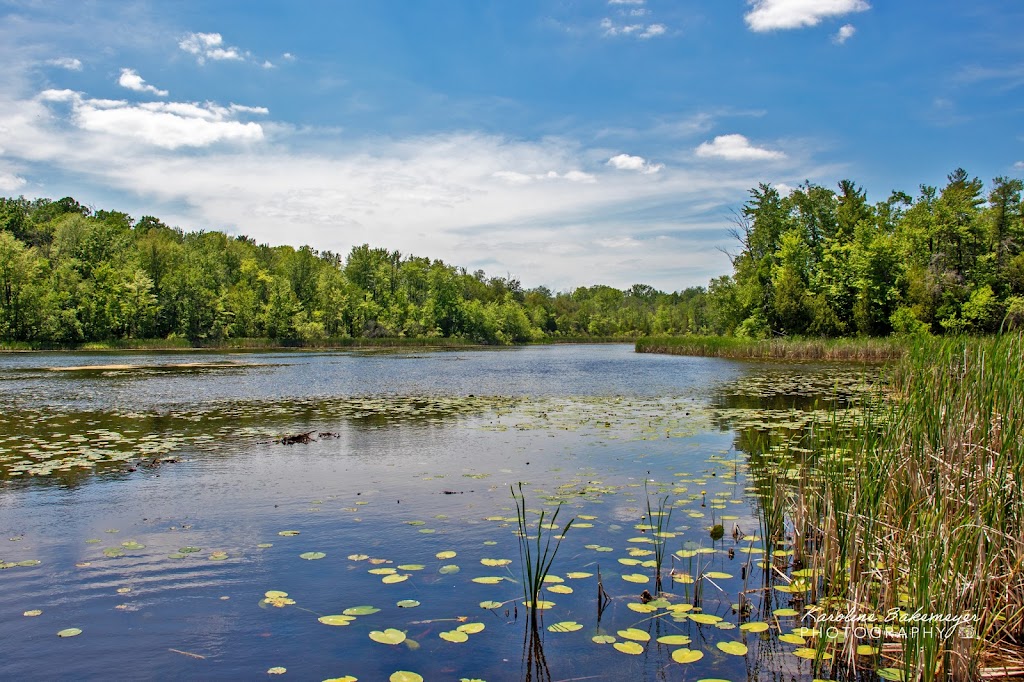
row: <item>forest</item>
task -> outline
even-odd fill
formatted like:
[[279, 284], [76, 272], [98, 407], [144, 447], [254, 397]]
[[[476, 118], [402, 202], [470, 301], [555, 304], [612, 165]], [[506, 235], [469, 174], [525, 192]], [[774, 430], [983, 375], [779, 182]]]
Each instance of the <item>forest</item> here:
[[761, 338], [798, 335], [823, 337], [987, 333], [1024, 326], [1024, 186], [1019, 179], [995, 178], [986, 192], [982, 182], [957, 168], [942, 188], [921, 186], [916, 198], [899, 191], [874, 204], [852, 180], [839, 181], [835, 190], [807, 182], [787, 194], [765, 183], [751, 190], [747, 202], [733, 215], [732, 273], [713, 279], [707, 286], [666, 293], [640, 283], [624, 290], [598, 285], [556, 293], [542, 286], [525, 290], [515, 276], [493, 277], [424, 257], [361, 244], [345, 255], [307, 247], [272, 246], [217, 231], [186, 231], [148, 215], [137, 219], [121, 211], [92, 209], [69, 197], [58, 199], [0, 198], [0, 341], [66, 345], [125, 339], [182, 339], [191, 342], [260, 338], [295, 342], [358, 338], [456, 338], [482, 344], [507, 344], [546, 340], [700, 334]]

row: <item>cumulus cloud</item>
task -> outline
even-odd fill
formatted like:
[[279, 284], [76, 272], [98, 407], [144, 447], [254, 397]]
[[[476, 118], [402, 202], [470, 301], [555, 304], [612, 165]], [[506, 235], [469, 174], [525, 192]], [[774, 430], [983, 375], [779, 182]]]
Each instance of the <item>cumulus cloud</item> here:
[[843, 44], [852, 37], [856, 32], [856, 28], [851, 24], [842, 25], [833, 38], [833, 42], [839, 45]]
[[73, 71], [82, 71], [82, 63], [78, 58], [64, 57], [47, 60], [46, 64]]
[[648, 39], [665, 34], [667, 30], [665, 26], [659, 23], [645, 24], [641, 23], [627, 24], [617, 24], [611, 19], [606, 17], [601, 21], [600, 26], [604, 31], [604, 35], [609, 37], [620, 36], [625, 36], [634, 37], [640, 39]]
[[25, 179], [12, 173], [0, 171], [0, 191], [8, 193], [12, 193], [17, 191], [24, 186], [27, 182]]
[[1019, 161], [1015, 163], [1014, 162], [1013, 168], [1016, 170], [1024, 170], [1024, 161]]
[[647, 174], [657, 173], [662, 170], [664, 164], [652, 164], [642, 157], [629, 155], [624, 153], [611, 157], [605, 164], [619, 170], [635, 171]]
[[167, 90], [162, 90], [152, 85], [146, 83], [144, 79], [133, 70], [128, 68], [122, 68], [120, 76], [118, 80], [118, 84], [127, 89], [139, 92], [150, 93], [160, 97], [165, 97], [169, 94]]
[[832, 18], [869, 10], [871, 6], [864, 0], [747, 0], [752, 9], [745, 15], [746, 22], [751, 31], [760, 32], [782, 29], [791, 29], [817, 25], [824, 19]]
[[220, 142], [250, 142], [262, 140], [265, 132], [259, 123], [234, 120], [237, 115], [243, 113], [267, 113], [263, 108], [232, 105], [225, 107], [211, 103], [147, 102], [135, 104], [120, 100], [92, 99], [83, 97], [81, 93], [70, 90], [45, 90], [38, 98], [41, 102], [70, 104], [73, 124], [82, 130], [138, 140], [157, 147], [170, 150], [186, 147], [204, 147]]
[[207, 59], [217, 61], [242, 61], [245, 57], [244, 53], [237, 47], [225, 46], [221, 33], [205, 33], [195, 32], [186, 34], [178, 43], [180, 49], [194, 56], [199, 64], [204, 64]]
[[695, 149], [695, 153], [698, 157], [707, 158], [717, 158], [732, 161], [747, 161], [778, 160], [786, 158], [784, 152], [753, 146], [746, 137], [740, 134], [726, 134], [728, 135], [717, 136], [710, 142], [704, 142]]

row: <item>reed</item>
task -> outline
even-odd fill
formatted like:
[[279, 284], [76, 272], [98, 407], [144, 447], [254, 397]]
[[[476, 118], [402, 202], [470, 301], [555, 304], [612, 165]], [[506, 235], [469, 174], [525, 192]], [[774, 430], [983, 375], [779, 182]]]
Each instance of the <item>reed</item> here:
[[655, 567], [654, 571], [655, 581], [655, 595], [662, 593], [662, 568], [665, 556], [667, 541], [666, 529], [670, 527], [672, 508], [667, 495], [660, 498], [656, 508], [652, 508], [650, 495], [645, 480], [645, 492], [648, 522], [653, 535], [655, 558]]
[[852, 338], [834, 339], [790, 337], [764, 340], [714, 336], [681, 336], [677, 337], [642, 337], [636, 341], [635, 350], [639, 353], [655, 353], [740, 359], [769, 359], [878, 362], [898, 359], [904, 355], [909, 341], [895, 338]]
[[515, 487], [511, 488], [517, 511], [519, 547], [524, 597], [529, 612], [531, 630], [536, 631], [539, 627], [538, 615], [541, 590], [560, 546], [561, 540], [568, 531], [575, 519], [571, 519], [555, 537], [552, 532], [557, 530], [556, 522], [560, 509], [560, 504], [546, 524], [547, 515], [545, 511], [540, 512], [534, 537], [529, 534], [530, 528], [527, 519], [527, 508], [522, 483], [518, 483], [518, 495]]
[[[838, 423], [810, 436], [812, 455], [784, 452], [785, 467], [799, 467], [800, 477], [788, 483], [783, 510], [794, 531], [795, 572], [811, 577], [810, 600], [821, 611], [850, 611], [879, 618], [881, 627], [875, 632], [827, 644], [838, 660], [853, 667], [876, 667], [891, 679], [966, 680], [1024, 668], [1024, 393], [1024, 339], [1017, 335], [986, 339], [929, 339], [916, 341], [892, 373], [890, 391], [894, 399], [869, 406], [853, 436]], [[767, 542], [778, 529], [777, 493], [771, 502], [761, 498], [762, 528]], [[780, 483], [771, 466], [751, 467], [759, 490]]]

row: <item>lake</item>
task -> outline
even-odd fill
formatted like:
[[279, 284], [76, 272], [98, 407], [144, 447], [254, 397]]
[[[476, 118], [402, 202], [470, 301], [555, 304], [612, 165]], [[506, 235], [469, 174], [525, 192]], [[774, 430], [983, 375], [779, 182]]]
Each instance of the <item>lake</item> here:
[[[806, 624], [786, 615], [792, 595], [762, 588], [769, 573], [758, 532], [757, 500], [746, 453], [756, 435], [791, 439], [873, 370], [853, 366], [763, 363], [633, 353], [627, 345], [558, 345], [511, 348], [388, 352], [160, 353], [0, 354], [0, 584], [7, 596], [0, 604], [3, 678], [236, 679], [489, 680], [812, 679], [813, 662], [791, 654], [800, 647], [777, 637]], [[571, 518], [543, 591], [539, 646], [525, 646], [528, 620], [521, 581], [517, 510], [511, 491], [521, 483], [531, 532], [553, 538]], [[665, 547], [663, 599], [644, 604], [642, 592], [655, 593], [654, 556]], [[611, 601], [599, 613], [597, 576]], [[735, 609], [742, 591], [753, 604], [750, 613]]]

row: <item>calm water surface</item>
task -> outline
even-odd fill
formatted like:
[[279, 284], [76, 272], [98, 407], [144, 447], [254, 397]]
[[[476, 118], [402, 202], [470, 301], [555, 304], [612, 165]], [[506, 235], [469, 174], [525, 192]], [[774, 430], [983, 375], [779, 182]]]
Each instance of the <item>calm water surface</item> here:
[[[571, 621], [583, 626], [571, 632], [543, 632], [544, 680], [811, 679], [810, 662], [781, 654], [774, 633], [745, 633], [732, 607], [741, 590], [759, 585], [761, 570], [752, 565], [745, 584], [740, 567], [759, 542], [732, 539], [758, 532], [743, 453], [724, 413], [755, 400], [769, 400], [771, 409], [805, 409], [836, 368], [754, 365], [714, 359], [634, 354], [630, 346], [602, 345], [391, 353], [193, 353], [13, 354], [0, 356], [0, 564], [1, 677], [8, 679], [265, 679], [272, 668], [284, 667], [284, 678], [386, 680], [396, 671], [414, 671], [427, 680], [524, 680], [524, 619], [512, 484], [524, 483], [531, 525], [561, 506], [559, 523], [575, 518], [554, 562], [544, 626]], [[711, 571], [723, 576], [704, 586], [703, 611], [723, 621], [705, 625], [662, 608], [650, 614], [635, 610], [642, 590], [654, 591], [648, 495], [654, 508], [665, 497], [672, 511], [663, 528], [667, 551], [683, 553], [663, 568], [694, 575]], [[755, 390], [764, 376], [816, 374], [820, 380], [769, 398]], [[670, 655], [684, 645], [658, 643], [666, 635], [686, 635], [704, 658], [683, 666]], [[363, 605], [380, 609], [342, 626], [327, 626], [317, 619]], [[641, 629], [641, 654], [631, 654], [591, 640], [597, 634], [628, 642]], [[693, 604], [692, 584], [665, 579], [670, 604]], [[448, 642], [439, 635], [471, 622], [485, 625], [464, 643]], [[405, 632], [406, 641], [393, 645], [374, 641], [369, 634], [391, 628]], [[596, 598], [598, 570], [612, 602], [599, 617]], [[725, 654], [717, 643], [745, 642], [747, 655]], [[279, 438], [309, 432], [309, 444], [283, 445]], [[284, 591], [293, 603], [267, 603], [267, 591]], [[708, 533], [715, 523], [730, 530], [717, 542]], [[765, 599], [765, 613], [788, 602]], [[66, 628], [81, 628], [79, 636], [57, 637]]]

